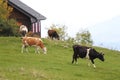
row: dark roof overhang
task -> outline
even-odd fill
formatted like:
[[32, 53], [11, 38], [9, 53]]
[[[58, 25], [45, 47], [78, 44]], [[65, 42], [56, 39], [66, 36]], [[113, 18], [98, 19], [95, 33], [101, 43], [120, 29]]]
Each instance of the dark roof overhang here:
[[8, 0], [8, 4], [15, 8], [30, 18], [32, 23], [42, 20], [45, 20], [47, 18], [45, 17], [34, 10], [20, 1], [21, 0]]

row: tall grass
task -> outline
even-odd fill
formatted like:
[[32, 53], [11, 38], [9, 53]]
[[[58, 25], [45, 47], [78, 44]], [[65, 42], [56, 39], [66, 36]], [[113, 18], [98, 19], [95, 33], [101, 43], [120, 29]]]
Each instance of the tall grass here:
[[29, 47], [29, 53], [21, 53], [21, 39], [18, 37], [0, 37], [0, 80], [119, 80], [120, 78], [120, 74], [119, 76], [120, 70], [120, 62], [119, 64], [120, 58], [120, 52], [107, 49], [98, 47], [94, 47], [97, 51], [101, 51], [104, 52], [105, 56], [105, 62], [102, 62], [96, 58], [95, 63], [97, 67], [95, 70], [92, 66], [89, 67], [87, 66], [88, 60], [80, 59], [77, 61], [80, 63], [76, 64], [71, 64], [73, 51], [72, 49], [72, 45], [66, 42], [60, 41], [54, 41], [46, 39], [43, 39], [43, 41], [48, 50], [47, 55], [44, 55], [42, 51], [41, 52], [40, 54], [35, 54], [34, 51], [34, 47]]

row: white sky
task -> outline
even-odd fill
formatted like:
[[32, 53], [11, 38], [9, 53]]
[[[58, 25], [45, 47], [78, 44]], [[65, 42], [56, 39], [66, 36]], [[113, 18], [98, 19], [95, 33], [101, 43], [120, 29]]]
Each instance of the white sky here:
[[[35, 10], [46, 17], [47, 19], [42, 21], [42, 37], [46, 37], [47, 35], [47, 30], [44, 28], [48, 28], [53, 24], [57, 24], [64, 25], [68, 27], [67, 32], [69, 36], [74, 37], [75, 37], [76, 33], [80, 31], [82, 29], [88, 29], [93, 28], [94, 25], [98, 24], [103, 23], [110, 20], [115, 17], [120, 16], [120, 0], [21, 0], [21, 1]], [[107, 35], [108, 37], [112, 37], [111, 36]], [[93, 37], [97, 38], [95, 36]], [[95, 32], [93, 33], [95, 34]], [[115, 38], [111, 38], [113, 39]], [[107, 42], [107, 39], [106, 40]], [[113, 41], [114, 43], [114, 40]]]
[[[95, 24], [103, 22], [112, 18], [116, 16], [120, 15], [120, 1], [118, 0], [21, 0], [21, 1], [29, 6], [46, 17], [48, 18], [42, 22], [42, 29], [44, 32], [45, 27], [51, 27], [49, 26], [53, 24], [57, 24], [66, 25], [68, 28], [68, 35], [71, 36], [75, 36], [76, 32], [77, 32], [82, 28], [88, 28]], [[42, 32], [42, 36], [46, 36], [46, 31], [44, 35]], [[72, 32], [74, 33], [71, 33]]]

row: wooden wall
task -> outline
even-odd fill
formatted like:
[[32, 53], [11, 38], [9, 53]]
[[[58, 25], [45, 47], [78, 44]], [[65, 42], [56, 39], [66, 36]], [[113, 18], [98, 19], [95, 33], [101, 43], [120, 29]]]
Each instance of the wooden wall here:
[[31, 21], [29, 17], [25, 15], [21, 12], [14, 8], [10, 16], [8, 17], [10, 18], [14, 18], [18, 23], [26, 25], [29, 31], [31, 30]]

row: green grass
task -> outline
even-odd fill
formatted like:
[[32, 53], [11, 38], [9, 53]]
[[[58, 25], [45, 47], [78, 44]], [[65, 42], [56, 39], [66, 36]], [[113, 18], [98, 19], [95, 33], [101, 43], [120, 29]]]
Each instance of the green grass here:
[[[44, 42], [47, 49], [48, 50], [47, 55], [45, 55], [41, 52], [40, 54], [36, 54], [34, 53], [34, 49], [33, 47], [29, 47], [29, 53], [21, 53], [21, 39], [18, 37], [0, 37], [0, 80], [120, 80], [120, 52], [107, 49], [98, 47], [96, 47], [94, 48], [98, 51], [103, 51], [105, 55], [105, 62], [102, 62], [96, 58], [95, 63], [97, 67], [98, 68], [94, 69], [93, 66], [88, 67], [87, 64], [88, 63], [87, 60], [80, 59], [78, 60], [78, 64], [71, 64], [73, 51], [72, 49], [72, 45], [65, 42], [59, 41], [54, 41], [46, 39], [43, 39]], [[63, 46], [67, 45], [67, 47], [63, 47]]]

